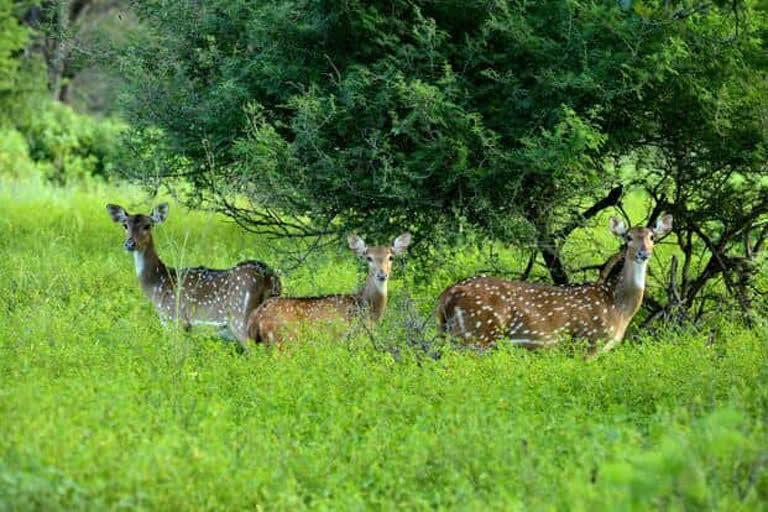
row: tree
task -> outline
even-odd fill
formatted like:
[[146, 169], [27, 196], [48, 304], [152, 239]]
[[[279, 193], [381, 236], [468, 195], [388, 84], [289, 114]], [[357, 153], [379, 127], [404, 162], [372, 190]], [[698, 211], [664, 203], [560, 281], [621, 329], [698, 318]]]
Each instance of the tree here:
[[719, 293], [713, 302], [712, 292], [722, 285], [733, 296], [744, 313], [751, 311], [756, 289], [754, 278], [768, 232], [765, 222], [768, 211], [768, 112], [766, 105], [768, 94], [765, 11], [749, 11], [750, 20], [734, 17], [714, 22], [711, 14], [704, 15], [703, 21], [672, 27], [680, 34], [664, 48], [665, 63], [644, 89], [643, 111], [635, 114], [634, 121], [652, 128], [634, 141], [637, 157], [642, 158], [648, 171], [638, 180], [652, 199], [654, 212], [667, 211], [674, 214], [681, 259], [679, 268], [676, 261], [666, 279], [667, 300], [665, 306], [653, 300], [650, 307], [656, 316], [685, 313], [695, 306], [695, 314], [700, 315], [707, 307], [720, 302]]
[[[8, 104], [15, 95], [18, 85], [20, 63], [19, 56], [27, 41], [28, 34], [26, 29], [20, 25], [13, 10], [15, 3], [11, 0], [0, 0], [0, 112], [8, 112]], [[0, 124], [4, 124], [8, 121], [0, 114]]]
[[[502, 1], [355, 1], [313, 0], [270, 2], [227, 0], [211, 5], [194, 1], [135, 3], [135, 11], [153, 35], [127, 46], [120, 62], [131, 84], [123, 105], [136, 127], [137, 176], [181, 177], [194, 185], [193, 203], [222, 210], [250, 230], [284, 236], [317, 238], [363, 227], [389, 235], [406, 225], [424, 238], [463, 222], [495, 238], [511, 242], [532, 242], [556, 283], [570, 280], [560, 250], [572, 231], [606, 208], [618, 207], [627, 187], [642, 186], [652, 194], [651, 218], [666, 209], [681, 217], [682, 238], [696, 225], [703, 234], [711, 222], [724, 226], [737, 210], [710, 208], [709, 217], [695, 217], [713, 197], [734, 205], [746, 186], [715, 190], [700, 183], [722, 165], [759, 196], [763, 169], [758, 164], [766, 137], [758, 105], [765, 105], [765, 61], [759, 52], [766, 25], [763, 11], [751, 3], [626, 2], [621, 5], [581, 0], [517, 3]], [[621, 171], [627, 158], [636, 161], [635, 173]], [[750, 227], [763, 213], [759, 208], [748, 215]], [[698, 235], [703, 251], [719, 251]], [[666, 141], [674, 134], [675, 143], [659, 146], [657, 134]], [[689, 176], [694, 168], [699, 178], [686, 181], [673, 176]], [[709, 121], [717, 104], [717, 121]]]
[[121, 5], [120, 0], [44, 0], [35, 2], [25, 10], [22, 20], [35, 31], [30, 47], [31, 51], [39, 54], [45, 63], [48, 77], [48, 88], [53, 99], [66, 103], [71, 103], [73, 99], [73, 86], [78, 74], [102, 58], [103, 48], [100, 48], [98, 42], [101, 37], [97, 32], [104, 23]]
[[[254, 229], [311, 235], [375, 224], [383, 231], [405, 219], [425, 229], [449, 216], [466, 219], [492, 235], [509, 238], [530, 220], [541, 231], [594, 196], [612, 191], [611, 173], [599, 160], [605, 137], [597, 128], [608, 75], [622, 64], [611, 46], [598, 44], [623, 14], [613, 7], [561, 3], [554, 7], [513, 6], [505, 2], [292, 2], [249, 4], [229, 0], [212, 7], [194, 2], [137, 4], [141, 20], [155, 29], [152, 44], [139, 43], [126, 52], [134, 85], [125, 104], [138, 128], [162, 128], [167, 149], [164, 174], [186, 176], [212, 202]], [[243, 194], [255, 201], [248, 209], [234, 208], [226, 199]], [[607, 63], [597, 77], [589, 74], [602, 62]], [[544, 196], [551, 207], [542, 209], [537, 198]], [[609, 39], [616, 48], [623, 44], [617, 35]], [[568, 37], [563, 28], [575, 24]]]

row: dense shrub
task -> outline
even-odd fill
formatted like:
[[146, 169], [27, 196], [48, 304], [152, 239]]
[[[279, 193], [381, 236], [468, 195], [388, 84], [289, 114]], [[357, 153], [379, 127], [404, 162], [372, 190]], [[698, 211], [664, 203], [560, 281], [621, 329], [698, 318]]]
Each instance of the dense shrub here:
[[115, 171], [119, 155], [120, 137], [125, 125], [117, 121], [97, 119], [74, 111], [71, 107], [51, 99], [48, 89], [45, 65], [41, 57], [34, 52], [22, 52], [29, 44], [34, 31], [22, 25], [18, 18], [24, 9], [8, 0], [0, 0], [0, 176], [21, 177], [37, 173], [46, 179], [58, 184], [95, 177], [107, 177]]
[[86, 115], [76, 113], [69, 107], [60, 103], [51, 101], [45, 109], [23, 122], [18, 123], [19, 130], [25, 134], [29, 145], [30, 155], [47, 178], [58, 183], [95, 176], [105, 177], [114, 172], [118, 154], [119, 136], [124, 127], [119, 123], [109, 120], [98, 120]]
[[14, 119], [11, 128], [5, 129], [0, 144], [0, 175], [19, 177], [35, 172], [39, 173], [46, 179], [58, 184], [89, 179], [94, 177], [105, 178], [116, 173], [120, 153], [119, 148], [120, 136], [125, 126], [118, 121], [97, 119], [87, 115], [75, 113], [69, 106], [41, 97], [42, 108], [33, 112], [27, 111], [25, 117]]
[[4, 129], [0, 131], [0, 175], [8, 177], [16, 177], [30, 176], [38, 172], [35, 162], [31, 159], [29, 152], [29, 148], [24, 136], [18, 131], [14, 129]]
[[[0, 106], [4, 105], [3, 98], [12, 93], [15, 88], [19, 86], [18, 80], [19, 76], [19, 60], [17, 54], [27, 42], [28, 32], [19, 22], [14, 15], [14, 0], [0, 0]], [[2, 116], [0, 113], [0, 122]]]

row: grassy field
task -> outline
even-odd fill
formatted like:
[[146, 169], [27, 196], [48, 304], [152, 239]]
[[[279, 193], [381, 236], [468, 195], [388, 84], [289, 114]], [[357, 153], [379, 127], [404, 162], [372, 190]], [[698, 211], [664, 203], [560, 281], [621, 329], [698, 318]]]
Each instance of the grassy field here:
[[[590, 363], [564, 349], [535, 353], [505, 348], [485, 355], [448, 350], [436, 362], [402, 350], [400, 358], [373, 349], [365, 338], [335, 344], [319, 335], [282, 354], [259, 348], [244, 356], [203, 329], [190, 334], [162, 327], [149, 302], [140, 294], [131, 257], [122, 250], [122, 230], [108, 219], [103, 204], [120, 201], [130, 212], [150, 209], [142, 195], [129, 188], [52, 189], [35, 183], [0, 184], [0, 510], [394, 509], [399, 507], [519, 510], [768, 510], [768, 327], [747, 330], [722, 318], [705, 331], [671, 331], [653, 338], [640, 336]], [[169, 221], [156, 232], [156, 247], [168, 264], [224, 266], [255, 257], [280, 267], [273, 246], [245, 234], [220, 218], [186, 212], [172, 205]], [[300, 269], [283, 275], [287, 294], [345, 291], [358, 286], [362, 271], [350, 252], [342, 248], [319, 256]], [[398, 267], [393, 283], [394, 310], [407, 288], [426, 312], [441, 288], [483, 266], [481, 255], [468, 249], [451, 255], [424, 279], [414, 265]], [[597, 237], [608, 243], [604, 228]]]

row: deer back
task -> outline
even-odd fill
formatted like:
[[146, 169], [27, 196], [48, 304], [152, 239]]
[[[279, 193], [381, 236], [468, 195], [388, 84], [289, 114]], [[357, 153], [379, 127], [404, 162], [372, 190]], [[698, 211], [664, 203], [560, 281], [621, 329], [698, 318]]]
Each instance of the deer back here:
[[300, 325], [309, 325], [341, 323], [346, 324], [352, 321], [363, 309], [359, 295], [329, 295], [318, 297], [278, 298], [271, 298], [251, 313], [248, 322], [248, 336], [256, 342], [273, 343], [278, 343], [284, 338], [297, 333]]

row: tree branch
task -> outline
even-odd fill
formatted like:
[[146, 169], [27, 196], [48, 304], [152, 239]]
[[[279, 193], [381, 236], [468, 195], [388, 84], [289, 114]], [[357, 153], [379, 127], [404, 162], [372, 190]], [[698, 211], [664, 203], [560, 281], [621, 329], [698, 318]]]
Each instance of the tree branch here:
[[561, 240], [565, 238], [574, 230], [580, 226], [586, 221], [607, 208], [615, 206], [620, 202], [623, 192], [623, 185], [618, 185], [609, 191], [609, 193], [575, 218], [555, 233], [552, 237], [556, 240]]

